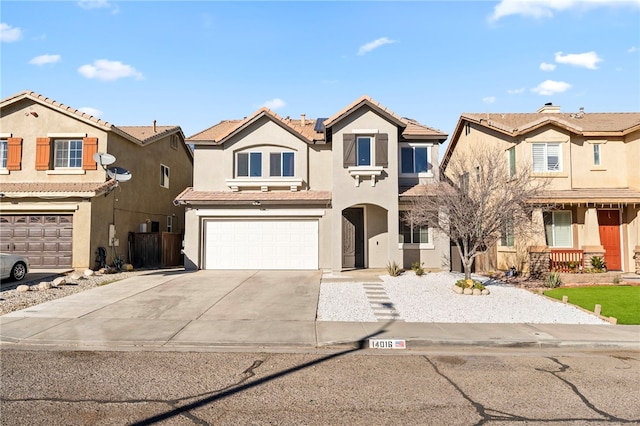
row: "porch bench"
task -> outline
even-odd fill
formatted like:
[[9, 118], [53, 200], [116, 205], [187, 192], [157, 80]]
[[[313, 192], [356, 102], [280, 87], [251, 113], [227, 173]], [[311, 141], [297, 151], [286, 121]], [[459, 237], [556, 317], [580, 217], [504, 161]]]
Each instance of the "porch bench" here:
[[584, 270], [584, 251], [577, 249], [551, 249], [550, 268], [551, 271], [564, 272], [576, 272]]

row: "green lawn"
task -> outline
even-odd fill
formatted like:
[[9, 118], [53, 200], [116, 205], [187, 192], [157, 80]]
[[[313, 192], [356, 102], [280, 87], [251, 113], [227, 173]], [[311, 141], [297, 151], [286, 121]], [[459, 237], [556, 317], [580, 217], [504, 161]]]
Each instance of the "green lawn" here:
[[609, 317], [616, 317], [618, 324], [640, 324], [640, 286], [591, 286], [589, 287], [561, 288], [545, 291], [544, 294], [555, 299], [561, 300], [564, 295], [568, 296], [568, 302], [593, 312], [596, 304], [601, 304], [601, 315]]

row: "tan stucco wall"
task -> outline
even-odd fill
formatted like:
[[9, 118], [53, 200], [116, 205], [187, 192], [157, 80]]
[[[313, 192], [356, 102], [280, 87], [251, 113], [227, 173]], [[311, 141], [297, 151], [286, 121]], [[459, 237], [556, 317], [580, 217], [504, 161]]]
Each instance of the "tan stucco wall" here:
[[[401, 262], [400, 251], [396, 243], [398, 239], [398, 133], [397, 126], [378, 115], [367, 107], [363, 107], [333, 126], [332, 153], [333, 185], [332, 189], [333, 203], [333, 215], [332, 230], [334, 251], [332, 255], [332, 270], [338, 270], [342, 269], [342, 210], [354, 206], [374, 205], [386, 210], [386, 220], [387, 236], [386, 253], [382, 253], [379, 243], [372, 252], [371, 244], [378, 240], [365, 242], [365, 246], [369, 246], [369, 254], [365, 253], [365, 267], [372, 268], [384, 268], [389, 261]], [[376, 181], [375, 187], [371, 185], [370, 178], [362, 178], [360, 185], [356, 186], [355, 180], [343, 166], [343, 134], [352, 133], [354, 129], [375, 129], [379, 133], [388, 133], [388, 166], [384, 170], [385, 175]], [[371, 221], [379, 221], [382, 210], [369, 208], [365, 210], [365, 224]], [[375, 150], [372, 145], [372, 164], [375, 163]]]
[[625, 140], [626, 150], [625, 155], [628, 173], [628, 185], [630, 189], [640, 190], [640, 129], [626, 136]]

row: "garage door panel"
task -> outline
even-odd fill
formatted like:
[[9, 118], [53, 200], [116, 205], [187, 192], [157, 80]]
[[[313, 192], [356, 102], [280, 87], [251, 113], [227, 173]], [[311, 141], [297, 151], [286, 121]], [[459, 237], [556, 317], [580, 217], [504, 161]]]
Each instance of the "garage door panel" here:
[[205, 223], [205, 268], [210, 269], [318, 269], [318, 220], [210, 220]]

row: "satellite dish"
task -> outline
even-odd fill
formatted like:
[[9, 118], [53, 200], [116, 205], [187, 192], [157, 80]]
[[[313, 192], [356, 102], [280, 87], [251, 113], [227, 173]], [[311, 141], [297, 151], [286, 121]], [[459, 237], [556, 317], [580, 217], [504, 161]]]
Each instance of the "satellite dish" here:
[[124, 182], [129, 181], [132, 177], [132, 176], [131, 172], [126, 169], [119, 167], [112, 167], [108, 169], [107, 170], [107, 175], [118, 182]]
[[116, 160], [116, 159], [113, 155], [106, 153], [101, 153], [98, 152], [93, 155], [94, 162], [95, 161], [102, 166], [105, 166], [113, 164]]

